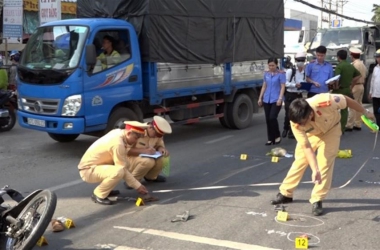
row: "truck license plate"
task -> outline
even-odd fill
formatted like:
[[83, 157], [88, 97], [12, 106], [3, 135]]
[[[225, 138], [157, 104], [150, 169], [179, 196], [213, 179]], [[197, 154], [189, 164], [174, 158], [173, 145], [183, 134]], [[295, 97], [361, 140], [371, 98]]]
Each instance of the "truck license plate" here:
[[37, 126], [40, 127], [45, 127], [46, 125], [45, 121], [44, 120], [40, 120], [31, 118], [28, 118], [27, 121], [28, 124], [31, 125]]

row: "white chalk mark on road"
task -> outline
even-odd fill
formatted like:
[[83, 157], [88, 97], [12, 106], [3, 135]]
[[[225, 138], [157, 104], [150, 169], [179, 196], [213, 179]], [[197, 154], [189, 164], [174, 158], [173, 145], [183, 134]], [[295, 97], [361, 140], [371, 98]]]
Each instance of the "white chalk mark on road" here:
[[233, 135], [229, 135], [227, 136], [221, 137], [217, 139], [211, 140], [204, 143], [206, 144], [211, 144], [225, 140], [229, 138], [233, 137]]
[[278, 250], [274, 248], [269, 248], [256, 245], [237, 242], [225, 240], [221, 240], [212, 238], [203, 237], [191, 235], [165, 231], [161, 230], [157, 230], [144, 228], [134, 228], [128, 227], [114, 226], [114, 228], [124, 230], [130, 231], [138, 233], [148, 234], [158, 236], [184, 241], [190, 242], [210, 245], [228, 248], [234, 249], [257, 250]]
[[48, 189], [52, 191], [56, 191], [58, 190], [67, 188], [73, 186], [83, 183], [85, 182], [81, 179], [79, 179], [74, 181], [68, 182], [63, 184], [48, 188]]

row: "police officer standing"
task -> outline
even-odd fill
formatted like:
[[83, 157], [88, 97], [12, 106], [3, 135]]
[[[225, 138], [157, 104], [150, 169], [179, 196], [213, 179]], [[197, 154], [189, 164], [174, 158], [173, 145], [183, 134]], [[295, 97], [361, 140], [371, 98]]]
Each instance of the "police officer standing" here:
[[307, 91], [300, 89], [302, 82], [306, 82], [305, 71], [306, 52], [298, 52], [295, 56], [296, 67], [289, 68], [286, 72], [286, 82], [285, 87], [286, 85], [285, 100], [285, 117], [283, 130], [282, 137], [287, 137], [294, 140], [294, 136], [290, 127], [290, 123], [288, 115], [290, 103], [294, 100], [298, 98], [303, 98], [302, 93]]
[[[348, 96], [352, 96], [351, 91], [351, 86], [355, 84], [361, 76], [360, 72], [351, 64], [347, 62], [347, 50], [340, 50], [337, 52], [337, 56], [339, 63], [335, 69], [335, 76], [340, 75], [339, 83], [335, 89], [333, 89], [332, 93], [339, 94], [347, 95]], [[348, 109], [346, 108], [341, 110], [341, 126], [342, 132], [344, 134], [348, 118]]]

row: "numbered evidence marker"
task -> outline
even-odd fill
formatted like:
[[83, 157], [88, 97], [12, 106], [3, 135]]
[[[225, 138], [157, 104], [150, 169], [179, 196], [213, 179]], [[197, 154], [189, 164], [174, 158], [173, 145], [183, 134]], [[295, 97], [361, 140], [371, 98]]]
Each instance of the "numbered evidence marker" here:
[[39, 240], [38, 240], [36, 244], [41, 247], [41, 246], [48, 245], [48, 243], [45, 237], [43, 236], [41, 236]]
[[288, 212], [282, 211], [278, 211], [277, 216], [277, 220], [280, 221], [286, 222], [288, 218]]
[[273, 162], [277, 163], [279, 160], [279, 158], [274, 156], [272, 158], [272, 162]]
[[308, 249], [308, 238], [306, 237], [297, 237], [295, 240], [295, 248], [298, 249]]
[[145, 205], [143, 199], [139, 197], [136, 202], [136, 206], [141, 206]]
[[241, 160], [247, 160], [247, 154], [241, 154], [240, 159]]
[[68, 219], [66, 219], [64, 224], [67, 229], [74, 228], [75, 228], [75, 225], [72, 219], [66, 218]]

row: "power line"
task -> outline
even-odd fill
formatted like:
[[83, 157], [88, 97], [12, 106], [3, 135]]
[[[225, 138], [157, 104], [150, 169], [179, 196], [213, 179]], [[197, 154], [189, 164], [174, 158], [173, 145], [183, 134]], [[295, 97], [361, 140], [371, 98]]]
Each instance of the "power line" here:
[[[340, 14], [337, 12], [333, 11], [330, 9], [323, 8], [323, 5], [324, 1], [322, 0], [322, 7], [319, 7], [315, 5], [309, 3], [302, 0], [294, 0], [295, 2], [299, 2], [308, 6], [312, 8], [320, 10], [320, 11], [335, 15], [341, 17], [342, 17], [346, 19], [358, 22], [362, 22], [368, 24], [372, 24], [377, 25], [375, 24], [379, 25], [380, 23], [373, 22], [364, 20], [362, 20], [354, 18], [341, 14]], [[331, 0], [330, 0], [330, 4], [331, 2]], [[344, 2], [346, 2], [345, 0]], [[342, 8], [343, 10], [343, 7]], [[322, 24], [322, 21], [321, 22]]]

